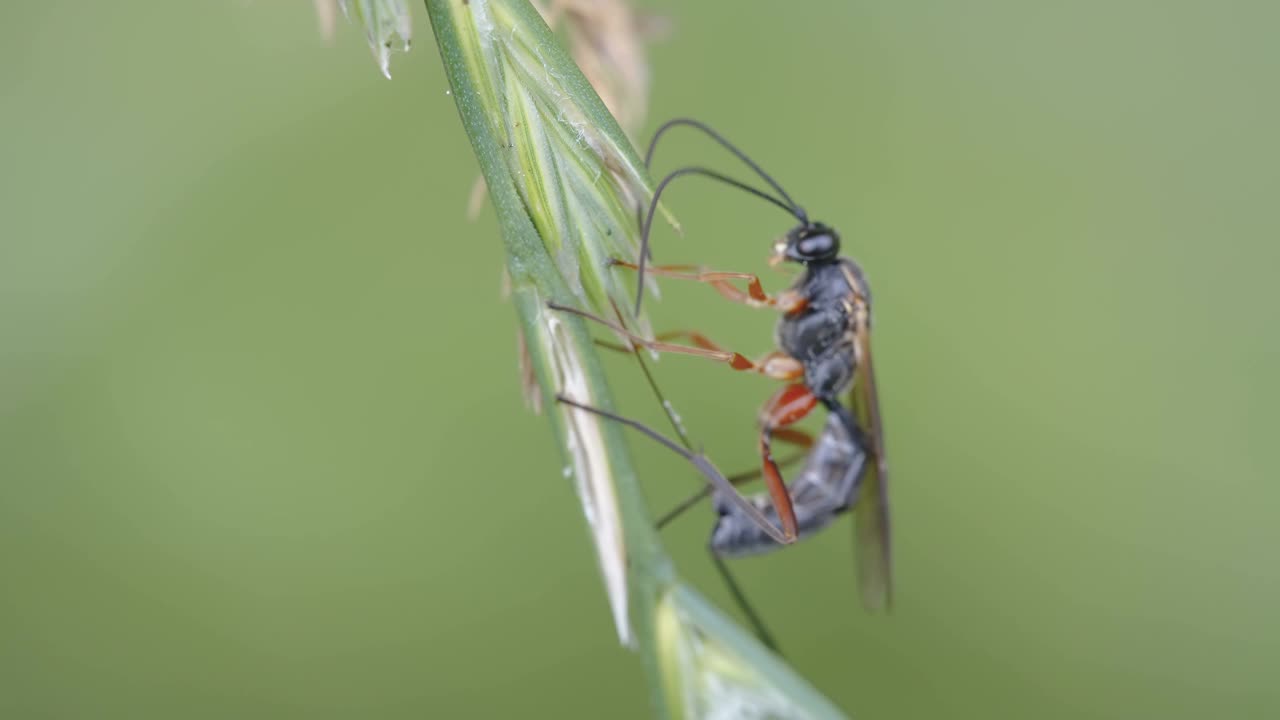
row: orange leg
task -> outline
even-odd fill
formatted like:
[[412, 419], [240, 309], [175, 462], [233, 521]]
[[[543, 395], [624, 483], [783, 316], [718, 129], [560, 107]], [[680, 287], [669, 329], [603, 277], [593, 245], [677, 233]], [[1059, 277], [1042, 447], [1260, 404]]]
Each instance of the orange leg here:
[[[692, 265], [647, 266], [646, 272], [655, 276], [696, 281], [709, 284], [728, 300], [753, 306], [776, 307], [786, 313], [796, 312], [804, 308], [807, 303], [796, 291], [788, 290], [773, 296], [766, 293], [758, 276], [748, 273], [707, 271]], [[614, 259], [609, 262], [612, 266], [635, 270], [639, 269], [635, 263]], [[747, 290], [744, 291], [730, 283], [731, 280], [747, 280]]]
[[[705, 484], [701, 489], [684, 500], [660, 517], [656, 524], [657, 529], [661, 529], [696, 504], [711, 495], [713, 487]], [[806, 431], [795, 429], [778, 429], [774, 435], [775, 439], [806, 450], [812, 447], [815, 442], [814, 437]], [[763, 472], [761, 467], [730, 475], [726, 479], [734, 487], [750, 482], [761, 477]], [[778, 466], [786, 466], [805, 458], [808, 453], [798, 452], [778, 461]]]
[[[686, 338], [692, 345], [706, 350], [717, 351], [724, 351], [722, 347], [712, 341], [700, 332], [689, 330], [675, 330], [656, 334], [654, 339], [658, 341], [664, 341], [679, 338]], [[599, 341], [596, 345], [620, 352], [632, 352], [631, 348], [623, 345]]]
[[[788, 381], [803, 377], [803, 365], [797, 360], [779, 351], [773, 351], [744, 366], [742, 362], [745, 358], [738, 354], [723, 348], [698, 331], [684, 330], [677, 330], [655, 334], [655, 341], [663, 341], [679, 338], [685, 338], [696, 348], [715, 355], [708, 359], [720, 359], [726, 355], [736, 356], [730, 364], [733, 368], [739, 370], [750, 370], [774, 379]], [[619, 344], [596, 340], [596, 344], [601, 347], [618, 352], [631, 353], [632, 348]], [[652, 349], [670, 351], [674, 346], [663, 343], [662, 347], [654, 347]], [[652, 348], [653, 344], [642, 339], [635, 342]], [[690, 351], [683, 354], [695, 354]]]
[[[705, 456], [683, 447], [640, 422], [604, 410], [580, 403], [561, 394], [557, 394], [556, 401], [593, 414], [608, 418], [633, 428], [651, 439], [683, 457], [695, 466], [704, 476], [709, 483], [740, 511], [771, 538], [780, 544], [790, 544], [796, 540], [796, 532], [788, 534], [773, 524], [754, 503], [741, 494]], [[793, 517], [792, 526], [796, 525]]]
[[[803, 367], [799, 362], [783, 354], [774, 352], [767, 355], [757, 364], [739, 353], [721, 348], [699, 333], [682, 331], [669, 335], [690, 337], [693, 346], [681, 345], [643, 338], [616, 324], [586, 311], [548, 301], [547, 306], [551, 309], [579, 316], [605, 326], [636, 345], [660, 352], [678, 353], [725, 363], [738, 371], [752, 371], [785, 380], [794, 379], [803, 374]], [[608, 348], [629, 352], [629, 348], [617, 345], [603, 344]]]
[[773, 437], [778, 440], [794, 446], [805, 449], [810, 449], [815, 443], [815, 439], [811, 433], [803, 430], [791, 428], [780, 428], [774, 430]]
[[797, 522], [789, 493], [777, 464], [772, 456], [771, 441], [775, 435], [781, 436], [786, 426], [798, 422], [810, 413], [819, 402], [804, 384], [796, 383], [785, 387], [776, 393], [765, 406], [762, 412], [762, 430], [760, 438], [760, 447], [763, 475], [774, 506], [781, 522], [784, 535], [790, 540], [794, 540], [798, 532]]

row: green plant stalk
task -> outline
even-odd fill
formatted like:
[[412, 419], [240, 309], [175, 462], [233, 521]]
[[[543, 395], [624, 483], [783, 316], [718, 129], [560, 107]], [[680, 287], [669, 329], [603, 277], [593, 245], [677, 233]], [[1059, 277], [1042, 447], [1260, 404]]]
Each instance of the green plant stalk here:
[[[549, 357], [531, 340], [542, 335], [547, 299], [573, 305], [577, 299], [547, 249], [515, 185], [506, 161], [499, 154], [502, 146], [494, 136], [466, 62], [457, 29], [455, 11], [464, 6], [461, 0], [426, 0], [426, 6], [458, 109], [489, 189], [505, 243], [513, 300], [526, 338], [530, 339], [530, 352], [544, 396], [544, 407], [556, 406], [552, 394], [558, 386]], [[622, 517], [622, 530], [628, 559], [630, 618], [651, 691], [651, 700], [662, 716], [668, 716], [658, 664], [652, 617], [660, 593], [673, 582], [674, 573], [645, 506], [620, 425], [601, 423]], [[592, 402], [607, 408], [611, 405], [607, 384], [590, 336], [578, 318], [563, 318], [567, 350], [575, 355], [593, 392]], [[565, 447], [567, 429], [559, 413], [551, 412], [553, 429], [561, 448]], [[624, 134], [601, 106], [601, 116], [591, 119], [622, 138]], [[595, 96], [580, 74], [575, 91], [581, 96]], [[543, 26], [540, 17], [530, 8], [529, 26]], [[550, 53], [558, 51], [559, 45], [553, 41], [546, 49]]]
[[602, 316], [620, 312], [623, 323], [648, 335], [643, 317], [629, 316], [631, 292], [619, 284], [605, 261], [612, 255], [634, 256], [638, 251], [633, 209], [652, 195], [651, 183], [631, 143], [534, 8], [524, 0], [425, 0], [456, 104], [487, 184], [505, 242], [512, 295], [535, 374], [558, 441], [575, 476], [596, 547], [620, 639], [640, 652], [657, 717], [843, 718], [843, 714], [788, 667], [679, 580], [647, 510], [620, 425], [554, 402], [556, 392], [605, 409], [612, 404], [593, 341], [581, 319], [547, 309], [548, 300], [591, 309]]

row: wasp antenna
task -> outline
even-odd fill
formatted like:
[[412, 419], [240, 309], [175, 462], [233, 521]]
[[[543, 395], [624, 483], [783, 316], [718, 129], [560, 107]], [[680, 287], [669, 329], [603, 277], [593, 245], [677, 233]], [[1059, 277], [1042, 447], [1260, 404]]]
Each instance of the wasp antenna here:
[[677, 126], [689, 126], [701, 131], [737, 157], [747, 165], [785, 200], [788, 206], [788, 211], [794, 216], [807, 224], [808, 220], [803, 210], [778, 183], [744, 152], [708, 125], [692, 118], [675, 118], [666, 122], [656, 130], [645, 155], [645, 166], [649, 167], [661, 136], [668, 130]]
[[637, 266], [637, 298], [634, 313], [639, 314], [643, 298], [645, 270], [649, 255], [649, 242], [653, 222], [662, 193], [674, 179], [687, 175], [699, 175], [711, 178], [746, 192], [761, 199], [765, 200], [807, 223], [801, 211], [797, 214], [797, 208], [759, 189], [721, 173], [703, 167], [690, 166], [677, 169], [668, 174], [656, 185], [641, 227], [641, 241]]

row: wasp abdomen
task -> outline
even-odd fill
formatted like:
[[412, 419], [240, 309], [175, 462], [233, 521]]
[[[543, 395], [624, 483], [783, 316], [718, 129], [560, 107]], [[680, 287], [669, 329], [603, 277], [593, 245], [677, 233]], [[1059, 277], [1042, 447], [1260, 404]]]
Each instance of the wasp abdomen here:
[[[804, 467], [789, 488], [798, 522], [799, 538], [804, 538], [822, 529], [855, 503], [858, 489], [866, 468], [867, 454], [864, 445], [851, 434], [838, 417], [832, 414], [810, 455]], [[725, 497], [717, 493], [715, 502], [718, 519], [708, 544], [715, 553], [726, 558], [766, 553], [782, 547]], [[766, 494], [750, 499], [775, 524], [778, 520], [776, 511]]]

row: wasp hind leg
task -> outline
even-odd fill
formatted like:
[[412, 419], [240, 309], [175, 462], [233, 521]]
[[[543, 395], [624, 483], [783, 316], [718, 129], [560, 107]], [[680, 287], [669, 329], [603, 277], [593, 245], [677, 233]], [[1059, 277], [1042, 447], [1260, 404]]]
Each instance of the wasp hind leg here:
[[684, 448], [655, 430], [638, 421], [618, 415], [609, 411], [587, 405], [558, 393], [556, 397], [558, 402], [586, 412], [610, 419], [637, 430], [651, 439], [686, 459], [702, 473], [707, 482], [770, 537], [780, 544], [788, 544], [794, 541], [794, 535], [788, 536], [785, 530], [774, 525], [749, 499], [742, 495], [724, 475], [703, 455]]

